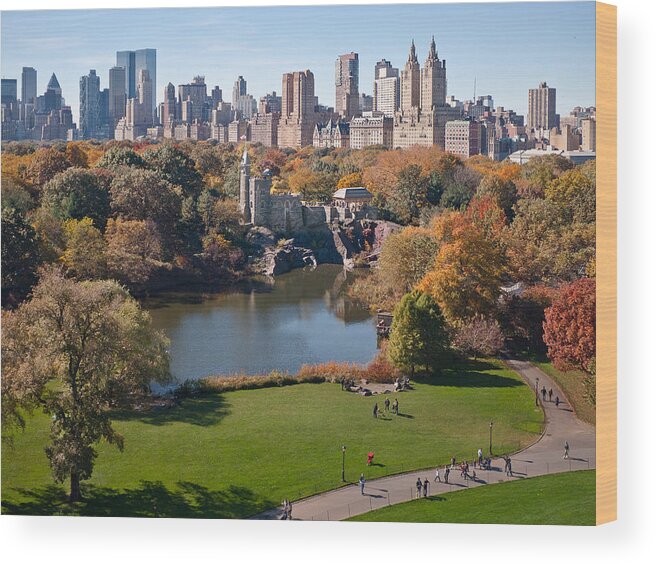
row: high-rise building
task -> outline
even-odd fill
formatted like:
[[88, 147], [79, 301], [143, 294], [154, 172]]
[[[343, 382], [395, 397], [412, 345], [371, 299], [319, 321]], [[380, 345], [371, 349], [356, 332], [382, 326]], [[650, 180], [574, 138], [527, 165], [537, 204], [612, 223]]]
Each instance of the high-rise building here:
[[411, 46], [408, 59], [404, 68], [401, 73], [401, 92], [400, 109], [402, 113], [411, 111], [414, 108], [419, 108], [421, 100], [420, 93], [421, 83], [420, 68], [416, 54], [415, 44], [413, 39]]
[[314, 90], [314, 74], [309, 70], [290, 73], [285, 73], [282, 78], [282, 110], [278, 135], [278, 146], [283, 147], [302, 147], [312, 144], [314, 129], [318, 120], [315, 110], [316, 102]]
[[1, 78], [1, 103], [6, 105], [15, 104], [17, 103], [17, 79], [11, 79]]
[[359, 59], [357, 53], [352, 52], [340, 56], [336, 59], [335, 66], [335, 78], [336, 96], [335, 111], [342, 117], [348, 120], [355, 116], [360, 114], [359, 103]]
[[445, 124], [445, 151], [453, 154], [465, 159], [482, 153], [483, 128], [481, 123], [472, 119], [470, 120], [456, 120], [450, 121]]
[[139, 74], [141, 70], [147, 70], [149, 75], [152, 86], [150, 106], [154, 111], [157, 105], [156, 100], [156, 49], [148, 48], [131, 51], [116, 51], [116, 66], [125, 67], [126, 79], [126, 94], [128, 98], [135, 98], [137, 95], [137, 88], [139, 80]]
[[62, 90], [54, 71], [47, 85], [47, 88], [43, 100], [43, 112], [49, 113], [53, 110], [60, 111], [63, 105]]
[[439, 60], [438, 56], [434, 37], [432, 37], [428, 55], [420, 74], [421, 78], [421, 110], [426, 113], [436, 107], [442, 107], [446, 106], [446, 61]]
[[175, 87], [170, 81], [164, 90], [164, 97], [160, 114], [160, 120], [163, 126], [169, 126], [170, 123], [175, 122], [177, 115], [177, 106], [175, 92]]
[[[191, 83], [178, 85], [178, 91], [179, 103], [181, 111], [181, 118], [188, 123], [195, 121], [204, 121], [208, 119], [207, 88], [204, 76], [196, 76]], [[190, 102], [190, 106], [185, 103]], [[182, 113], [183, 107], [185, 111]]]
[[446, 103], [446, 61], [438, 58], [434, 37], [430, 44], [428, 56], [423, 69], [419, 68], [414, 42], [412, 42], [408, 59], [401, 75], [401, 97], [400, 110], [396, 112], [394, 119], [394, 147], [407, 148], [415, 145], [428, 146], [436, 145], [444, 150], [445, 144], [445, 122], [460, 119], [461, 109]]
[[381, 112], [387, 117], [393, 117], [399, 107], [400, 91], [399, 69], [393, 68], [390, 62], [383, 59], [376, 64], [373, 97], [373, 111]]
[[528, 103], [527, 126], [527, 130], [550, 130], [551, 128], [558, 127], [556, 111], [556, 89], [548, 87], [546, 82], [542, 82], [537, 89], [529, 89], [528, 94]]
[[361, 117], [357, 117], [351, 120], [350, 125], [350, 137], [349, 144], [352, 149], [361, 149], [368, 146], [376, 145], [380, 145], [391, 149], [393, 145], [393, 134], [394, 122], [392, 117], [385, 116], [382, 112], [372, 111], [374, 112], [365, 112]]
[[98, 137], [97, 132], [100, 122], [100, 78], [92, 68], [89, 74], [81, 77], [79, 93], [80, 97], [80, 114], [79, 127], [81, 135], [83, 139], [92, 139]]
[[281, 96], [278, 96], [274, 90], [271, 94], [268, 93], [260, 98], [258, 108], [258, 113], [262, 114], [275, 113], [280, 114], [282, 110], [282, 100]]
[[21, 77], [21, 101], [25, 104], [34, 104], [37, 94], [37, 71], [31, 67], [23, 67]]
[[233, 109], [238, 106], [239, 98], [247, 94], [247, 83], [243, 76], [239, 76], [235, 82], [233, 86], [232, 97], [232, 103]]
[[118, 67], [116, 66], [109, 69], [109, 115], [112, 122], [112, 127], [116, 127], [116, 122], [121, 118], [125, 116], [126, 108], [126, 71], [124, 67]]
[[596, 119], [592, 118], [584, 118], [581, 123], [582, 141], [581, 146], [582, 150], [596, 152]]
[[218, 103], [223, 102], [222, 91], [222, 89], [217, 85], [212, 89], [211, 94], [212, 103], [212, 107], [213, 111], [217, 107]]
[[146, 69], [140, 69], [138, 76], [137, 91], [139, 104], [141, 108], [143, 124], [148, 126], [152, 125], [154, 112], [153, 101], [155, 98], [153, 91], [153, 83], [148, 70]]

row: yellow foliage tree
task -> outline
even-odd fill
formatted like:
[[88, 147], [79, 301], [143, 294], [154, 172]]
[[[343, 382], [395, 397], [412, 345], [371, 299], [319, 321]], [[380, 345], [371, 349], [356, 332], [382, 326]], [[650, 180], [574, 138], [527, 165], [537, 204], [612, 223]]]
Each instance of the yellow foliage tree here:
[[359, 172], [355, 172], [342, 177], [339, 181], [337, 185], [337, 189], [362, 186], [362, 174]]

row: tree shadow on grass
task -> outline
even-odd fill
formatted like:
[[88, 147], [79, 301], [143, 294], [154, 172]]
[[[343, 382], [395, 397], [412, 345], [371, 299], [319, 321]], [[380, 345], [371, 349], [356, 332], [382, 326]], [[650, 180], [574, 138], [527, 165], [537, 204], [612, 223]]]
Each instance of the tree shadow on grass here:
[[148, 408], [142, 411], [132, 410], [124, 410], [118, 411], [112, 416], [119, 421], [137, 421], [147, 424], [161, 426], [179, 422], [203, 426], [215, 425], [231, 412], [223, 395], [217, 394], [205, 394], [184, 399], [177, 405], [166, 407]]
[[170, 488], [159, 481], [142, 481], [137, 487], [119, 490], [91, 485], [82, 485], [83, 502], [72, 505], [68, 503], [66, 489], [60, 485], [50, 485], [36, 489], [16, 489], [17, 492], [28, 499], [18, 502], [2, 500], [2, 514], [119, 517], [201, 518], [244, 518], [262, 511], [275, 505], [275, 503], [256, 494], [248, 488], [234, 485], [222, 490], [211, 490], [204, 486], [195, 483], [179, 481], [174, 488]]
[[[520, 378], [515, 379], [497, 374], [496, 372], [500, 370], [498, 366], [483, 360], [457, 361], [453, 366], [434, 373], [420, 373], [415, 375], [414, 380], [418, 383], [436, 386], [462, 387], [485, 388], [514, 387], [525, 386], [525, 384]], [[495, 371], [493, 374], [486, 371]]]

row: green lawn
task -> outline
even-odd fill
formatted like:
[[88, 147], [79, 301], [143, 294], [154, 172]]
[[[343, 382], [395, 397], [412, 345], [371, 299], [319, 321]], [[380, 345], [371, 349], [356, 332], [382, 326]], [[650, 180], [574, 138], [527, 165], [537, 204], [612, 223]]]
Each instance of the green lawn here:
[[590, 402], [586, 396], [583, 382], [584, 374], [580, 371], [576, 370], [566, 371], [561, 371], [555, 368], [546, 355], [531, 354], [527, 359], [556, 381], [562, 389], [579, 418], [584, 421], [594, 425], [596, 420], [596, 413], [595, 406]]
[[388, 507], [351, 518], [352, 521], [383, 522], [423, 522], [464, 523], [584, 525], [594, 525], [596, 517], [595, 508], [595, 471], [576, 471], [521, 480], [469, 489], [421, 499]]
[[[276, 505], [284, 496], [294, 499], [341, 485], [341, 445], [346, 444], [346, 479], [354, 482], [363, 470], [369, 478], [446, 463], [452, 457], [474, 457], [477, 448], [488, 446], [489, 421], [494, 421], [494, 450], [498, 453], [515, 450], [537, 439], [543, 420], [542, 412], [535, 408], [532, 393], [519, 376], [499, 363], [478, 361], [461, 365], [398, 396], [401, 416], [376, 419], [372, 416], [373, 403], [384, 399], [342, 392], [338, 384], [309, 384], [225, 393], [186, 399], [180, 407], [144, 413], [124, 413], [117, 416], [114, 427], [126, 437], [124, 453], [113, 446], [102, 444], [91, 480], [83, 484], [85, 502], [74, 508], [63, 502], [67, 485], [54, 485], [43, 449], [48, 440], [48, 418], [40, 413], [29, 419], [25, 431], [16, 433], [13, 447], [2, 446], [2, 507], [4, 513], [206, 517], [245, 517]], [[366, 454], [373, 449], [376, 454], [374, 467], [365, 468]]]

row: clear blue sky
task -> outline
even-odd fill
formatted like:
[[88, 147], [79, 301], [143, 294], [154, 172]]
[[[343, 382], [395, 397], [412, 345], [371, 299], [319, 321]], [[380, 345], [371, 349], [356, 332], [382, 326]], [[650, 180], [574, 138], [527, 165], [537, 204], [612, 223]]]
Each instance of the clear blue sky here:
[[230, 100], [233, 83], [239, 74], [248, 81], [248, 92], [257, 97], [273, 90], [281, 92], [281, 73], [309, 68], [315, 74], [316, 92], [322, 104], [334, 105], [334, 61], [338, 55], [352, 51], [360, 54], [360, 92], [371, 94], [375, 61], [385, 58], [401, 69], [406, 60], [411, 39], [415, 40], [421, 65], [425, 59], [432, 34], [436, 39], [439, 57], [447, 60], [448, 93], [462, 100], [472, 98], [475, 77], [477, 95], [492, 94], [495, 103], [525, 114], [527, 106], [527, 90], [542, 81], [557, 89], [557, 111], [565, 116], [576, 105], [586, 106], [595, 104], [595, 8], [593, 2], [450, 4], [222, 8], [140, 9], [2, 12], [1, 77], [18, 79], [19, 97], [21, 66], [32, 66], [38, 70], [38, 94], [42, 94], [53, 71], [57, 74], [66, 101], [78, 119], [79, 78], [93, 67], [101, 77], [101, 89], [107, 86], [108, 69], [115, 64], [116, 50], [157, 48], [157, 97], [160, 102], [164, 86], [170, 81], [175, 85], [188, 82], [197, 74], [204, 74], [209, 90], [216, 84], [222, 87], [225, 100]]

